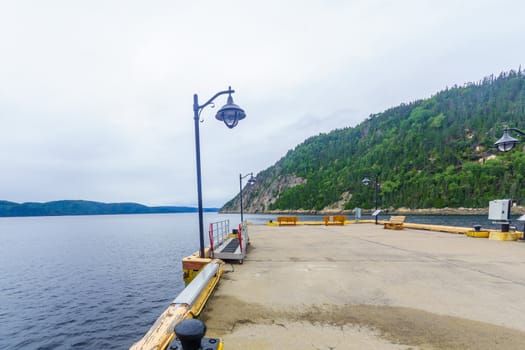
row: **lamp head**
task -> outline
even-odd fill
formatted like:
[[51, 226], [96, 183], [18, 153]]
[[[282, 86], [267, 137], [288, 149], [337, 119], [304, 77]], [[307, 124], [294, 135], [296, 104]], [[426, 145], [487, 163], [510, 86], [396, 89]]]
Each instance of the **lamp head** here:
[[249, 180], [248, 181], [248, 185], [254, 185], [256, 182], [256, 178], [251, 175]]
[[238, 106], [239, 105], [234, 104], [233, 99], [230, 92], [228, 97], [227, 104], [220, 108], [216, 115], [216, 120], [223, 121], [228, 128], [234, 128], [238, 123], [238, 122], [246, 117], [245, 111]]
[[362, 183], [366, 186], [368, 186], [370, 184], [371, 180], [367, 177], [365, 177], [362, 181]]
[[494, 144], [500, 151], [505, 152], [512, 150], [519, 142], [518, 140], [512, 137], [508, 134], [508, 129], [505, 129], [504, 132], [503, 136], [497, 141]]

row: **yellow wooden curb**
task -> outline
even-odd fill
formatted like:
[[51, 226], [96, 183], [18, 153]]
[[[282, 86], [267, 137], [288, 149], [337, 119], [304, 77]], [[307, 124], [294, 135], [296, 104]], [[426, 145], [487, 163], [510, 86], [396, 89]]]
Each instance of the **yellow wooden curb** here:
[[521, 233], [505, 232], [491, 232], [489, 236], [490, 241], [491, 240], [506, 241], [515, 241], [523, 235]]
[[467, 231], [466, 234], [468, 237], [479, 238], [489, 238], [490, 232], [488, 231]]

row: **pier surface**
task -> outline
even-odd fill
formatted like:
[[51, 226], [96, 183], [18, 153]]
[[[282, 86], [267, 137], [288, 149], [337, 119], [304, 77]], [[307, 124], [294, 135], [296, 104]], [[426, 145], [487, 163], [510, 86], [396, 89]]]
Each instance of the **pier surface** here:
[[224, 338], [225, 349], [265, 349], [525, 349], [525, 243], [494, 241], [455, 234], [407, 229], [395, 232], [369, 223], [341, 226], [296, 226], [284, 227], [250, 226], [250, 245], [243, 265], [236, 264], [228, 265], [216, 291], [201, 316], [208, 328], [207, 336]]

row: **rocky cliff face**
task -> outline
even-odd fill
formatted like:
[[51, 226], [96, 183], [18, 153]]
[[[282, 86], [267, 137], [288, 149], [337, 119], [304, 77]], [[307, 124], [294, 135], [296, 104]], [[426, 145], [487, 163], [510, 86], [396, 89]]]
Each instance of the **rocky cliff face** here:
[[[307, 180], [294, 175], [277, 175], [280, 173], [278, 164], [258, 174], [256, 183], [253, 185], [246, 185], [243, 189], [243, 210], [247, 213], [284, 213], [289, 211], [284, 210], [270, 211], [269, 206], [274, 203], [285, 190], [299, 185], [306, 184]], [[307, 214], [326, 213], [324, 214], [340, 213], [344, 211], [344, 205], [351, 197], [350, 192], [346, 192], [341, 195], [340, 200], [327, 206], [320, 212], [308, 208], [292, 211], [295, 212], [301, 212]], [[221, 208], [220, 212], [225, 213], [232, 212], [236, 213], [240, 211], [240, 199], [239, 194]]]
[[[278, 175], [278, 167], [274, 166], [258, 174], [254, 185], [246, 185], [243, 189], [243, 210], [248, 213], [260, 213], [267, 212], [270, 205], [276, 201], [280, 194], [289, 188], [306, 183], [306, 179], [292, 175]], [[223, 206], [220, 211], [225, 213], [230, 212], [240, 212], [240, 199], [239, 194]]]
[[[293, 175], [278, 175], [278, 166], [273, 166], [257, 175], [257, 182], [253, 185], [246, 185], [243, 190], [243, 207], [245, 213], [287, 213], [320, 214], [331, 215], [341, 213], [349, 215], [354, 212], [351, 210], [344, 210], [345, 203], [351, 198], [352, 194], [348, 192], [344, 192], [341, 196], [340, 200], [327, 206], [320, 211], [308, 209], [269, 211], [269, 206], [274, 203], [285, 190], [301, 184], [306, 184], [306, 180], [300, 177]], [[488, 214], [488, 207], [486, 208], [427, 208], [423, 209], [403, 208], [386, 208], [385, 213], [392, 214], [431, 215], [484, 215]], [[224, 213], [233, 212], [238, 213], [240, 210], [240, 197], [237, 195], [222, 207], [220, 211]], [[525, 206], [514, 206], [512, 209], [512, 215], [520, 215], [525, 214]], [[364, 211], [367, 215], [374, 211], [370, 209], [370, 213]]]

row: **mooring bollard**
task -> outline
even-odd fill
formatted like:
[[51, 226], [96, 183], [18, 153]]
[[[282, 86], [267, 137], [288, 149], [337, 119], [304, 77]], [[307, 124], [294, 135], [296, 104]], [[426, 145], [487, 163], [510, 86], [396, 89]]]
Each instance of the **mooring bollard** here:
[[201, 341], [206, 331], [206, 327], [204, 323], [197, 319], [188, 319], [182, 321], [175, 326], [175, 333], [180, 341], [183, 350], [198, 350], [201, 346]]
[[197, 319], [185, 319], [176, 325], [174, 330], [177, 337], [167, 348], [169, 350], [198, 350], [202, 349], [207, 350], [217, 350], [221, 343], [220, 339], [214, 338], [204, 338], [206, 327], [204, 323]]

